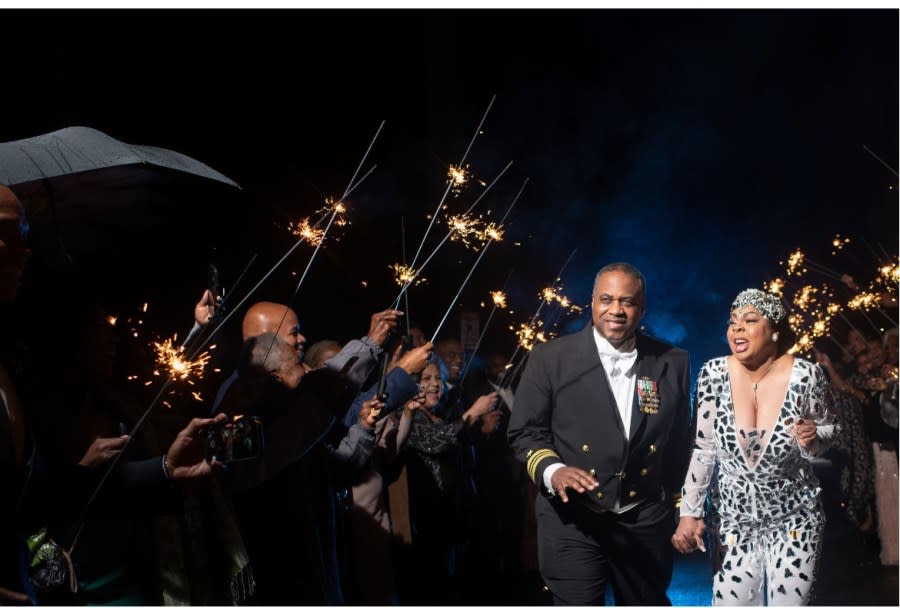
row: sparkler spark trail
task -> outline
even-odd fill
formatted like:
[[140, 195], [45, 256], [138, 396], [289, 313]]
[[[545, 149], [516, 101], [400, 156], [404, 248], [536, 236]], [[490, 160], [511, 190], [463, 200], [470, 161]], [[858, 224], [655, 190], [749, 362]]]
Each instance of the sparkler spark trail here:
[[[517, 355], [524, 346], [518, 343], [509, 359], [509, 363], [499, 383], [500, 387], [509, 387], [528, 355], [528, 351], [513, 368], [513, 363]], [[565, 270], [577, 251], [577, 249], [573, 249], [554, 279], [554, 283], [559, 282]], [[528, 324], [529, 327], [533, 327], [537, 323], [538, 317], [546, 302], [543, 298], [540, 298], [538, 308]], [[515, 326], [510, 326], [510, 329], [515, 330]]]
[[415, 285], [418, 285], [427, 282], [426, 278], [419, 275], [416, 270], [408, 266], [398, 263], [394, 263], [389, 266], [390, 269], [394, 271], [395, 276], [394, 279], [397, 284], [404, 287], [415, 280]]
[[[501, 309], [506, 308], [506, 293], [502, 290], [490, 291], [493, 304], [491, 311], [481, 331], [471, 355], [466, 363], [458, 382], [461, 387], [466, 376], [474, 361], [484, 337], [497, 309]], [[514, 270], [515, 269], [511, 269], [506, 278], [503, 284], [503, 289], [507, 286]]]
[[311, 225], [308, 218], [303, 218], [298, 224], [290, 223], [289, 226], [290, 232], [296, 236], [300, 237], [313, 246], [317, 246], [321, 244], [324, 238], [324, 230]]
[[469, 165], [468, 164], [463, 167], [450, 164], [448, 171], [448, 177], [450, 181], [451, 190], [457, 197], [461, 192], [463, 186], [469, 181], [470, 177]]
[[470, 218], [466, 215], [452, 215], [447, 218], [447, 223], [451, 232], [450, 240], [462, 243], [466, 248], [474, 248], [476, 244], [475, 240], [479, 238], [483, 229], [483, 222], [478, 218]]
[[180, 346], [173, 346], [178, 334], [161, 342], [153, 342], [152, 347], [156, 353], [157, 375], [164, 374], [173, 379], [182, 380], [187, 380], [191, 378], [202, 379], [204, 370], [211, 356], [206, 351], [193, 360], [185, 355], [184, 348]]
[[850, 237], [842, 237], [838, 232], [832, 240], [832, 245], [833, 249], [831, 253], [833, 256], [837, 254], [837, 252], [843, 249], [846, 245], [850, 243]]
[[[489, 240], [485, 244], [480, 253], [456, 294], [434, 333], [430, 341], [434, 343], [442, 326], [459, 297], [461, 293], [485, 254], [493, 241]], [[506, 220], [527, 185], [530, 179], [526, 178], [504, 214], [500, 222], [501, 227]]]
[[[443, 206], [447, 196], [453, 185], [454, 180], [450, 179], [438, 204], [431, 216], [429, 224], [424, 234], [410, 265], [414, 268], [418, 261], [419, 256], [430, 232], [437, 216]], [[481, 132], [481, 128], [497, 96], [493, 95], [471, 139], [465, 152], [456, 167], [463, 167], [470, 151], [477, 137]], [[398, 297], [398, 301], [402, 295]]]
[[[488, 193], [507, 170], [514, 164], [510, 161], [469, 207], [463, 215], [468, 215], [483, 197]], [[450, 238], [453, 234], [453, 230], [450, 230], [438, 244], [428, 257], [417, 269], [417, 274], [421, 272]], [[390, 308], [398, 308], [401, 299], [410, 285], [408, 282], [401, 290], [391, 304]], [[411, 266], [415, 267], [415, 258]], [[420, 251], [422, 245], [420, 243]]]

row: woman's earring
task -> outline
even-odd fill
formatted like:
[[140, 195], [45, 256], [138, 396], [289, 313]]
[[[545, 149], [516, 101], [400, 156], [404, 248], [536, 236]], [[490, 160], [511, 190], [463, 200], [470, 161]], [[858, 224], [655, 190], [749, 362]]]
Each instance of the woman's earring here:
[[777, 342], [779, 338], [779, 335], [776, 331], [772, 336], [772, 340], [773, 342]]

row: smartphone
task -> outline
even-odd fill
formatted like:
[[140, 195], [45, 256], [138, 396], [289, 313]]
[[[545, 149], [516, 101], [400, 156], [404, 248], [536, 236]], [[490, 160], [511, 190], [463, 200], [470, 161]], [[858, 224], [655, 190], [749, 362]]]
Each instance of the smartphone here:
[[258, 418], [253, 416], [237, 416], [233, 419], [220, 422], [203, 429], [203, 436], [204, 456], [207, 462], [213, 462], [226, 463], [256, 459], [261, 455], [265, 446], [265, 441], [262, 421]]

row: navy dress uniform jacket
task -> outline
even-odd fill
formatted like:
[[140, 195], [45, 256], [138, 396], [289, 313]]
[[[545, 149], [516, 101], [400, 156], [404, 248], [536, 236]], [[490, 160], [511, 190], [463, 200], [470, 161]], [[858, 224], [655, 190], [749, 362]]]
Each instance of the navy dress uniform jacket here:
[[[542, 479], [544, 470], [555, 462], [580, 468], [597, 478], [600, 487], [582, 494], [567, 492], [571, 501], [581, 503], [593, 510], [605, 510], [613, 507], [618, 499], [621, 507], [639, 500], [660, 500], [664, 494], [677, 502], [690, 456], [694, 430], [690, 392], [690, 363], [687, 351], [640, 334], [636, 335], [636, 390], [633, 396], [631, 428], [626, 440], [621, 418], [600, 359], [591, 323], [583, 331], [538, 345], [533, 349], [515, 394], [515, 402], [508, 430], [508, 437], [517, 457], [525, 463], [527, 471], [544, 496], [549, 495]], [[641, 408], [637, 389], [643, 378], [645, 387], [654, 381], [659, 400], [657, 410]]]

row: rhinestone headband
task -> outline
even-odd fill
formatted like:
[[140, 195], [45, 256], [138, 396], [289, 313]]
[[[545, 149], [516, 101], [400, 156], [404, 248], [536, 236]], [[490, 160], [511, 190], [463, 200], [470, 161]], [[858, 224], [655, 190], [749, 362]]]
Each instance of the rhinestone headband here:
[[749, 305], [757, 309], [761, 315], [767, 319], [774, 325], [781, 321], [785, 315], [785, 309], [780, 299], [776, 296], [758, 289], [746, 289], [738, 294], [731, 306], [732, 311]]

